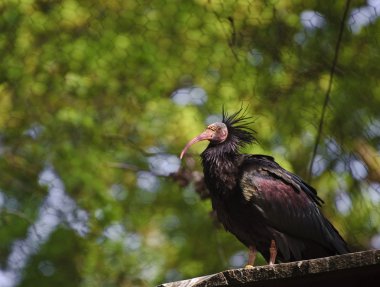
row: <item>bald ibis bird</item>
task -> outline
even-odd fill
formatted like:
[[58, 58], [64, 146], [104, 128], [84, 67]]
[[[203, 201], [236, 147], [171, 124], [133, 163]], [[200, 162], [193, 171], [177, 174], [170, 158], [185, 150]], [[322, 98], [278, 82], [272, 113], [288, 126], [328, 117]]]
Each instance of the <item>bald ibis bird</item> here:
[[271, 156], [244, 154], [240, 153], [239, 149], [256, 141], [253, 130], [249, 126], [248, 119], [241, 110], [229, 116], [223, 110], [223, 120], [209, 125], [206, 130], [196, 137], [189, 141], [182, 151], [180, 157], [182, 159], [189, 147], [199, 141], [208, 140], [209, 144], [201, 155], [205, 182], [211, 196], [212, 206], [225, 229], [235, 235], [243, 244], [249, 248], [249, 254], [247, 267], [254, 265], [257, 250], [271, 264], [309, 259], [342, 254], [349, 252], [347, 244], [334, 227], [320, 211], [320, 207], [323, 202], [318, 196], [316, 190], [298, 176], [282, 168]]

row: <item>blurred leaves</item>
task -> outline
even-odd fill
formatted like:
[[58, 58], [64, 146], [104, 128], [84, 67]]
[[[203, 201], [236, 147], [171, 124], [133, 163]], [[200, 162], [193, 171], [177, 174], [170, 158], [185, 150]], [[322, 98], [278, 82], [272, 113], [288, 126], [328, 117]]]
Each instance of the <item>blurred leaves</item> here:
[[[243, 247], [233, 236], [222, 230], [212, 215], [197, 155], [205, 146], [201, 144], [190, 151], [177, 172], [179, 162], [176, 157], [186, 142], [203, 129], [205, 124], [218, 119], [223, 105], [229, 113], [245, 105], [255, 120], [253, 127], [258, 133], [259, 145], [248, 147], [245, 152], [271, 154], [285, 167], [306, 178], [311, 159], [345, 5], [345, 1], [328, 2], [291, 0], [281, 1], [188, 1], [177, 3], [166, 1], [112, 1], [43, 0], [21, 1], [6, 0], [0, 3], [0, 55], [0, 204], [1, 240], [0, 247], [0, 277], [7, 286], [48, 286], [56, 284], [74, 286], [150, 286], [162, 282], [201, 275], [244, 264]], [[344, 30], [324, 125], [312, 172], [312, 183], [326, 202], [323, 210], [352, 246], [358, 249], [379, 247], [374, 239], [380, 232], [379, 205], [380, 87], [378, 1], [352, 1]], [[41, 183], [41, 176], [49, 170], [55, 174], [50, 185]], [[55, 202], [53, 194], [65, 194], [74, 201]], [[41, 214], [52, 215], [40, 227]], [[34, 239], [33, 227], [45, 233]], [[32, 246], [16, 247], [27, 242]], [[64, 213], [72, 208], [78, 212]]]

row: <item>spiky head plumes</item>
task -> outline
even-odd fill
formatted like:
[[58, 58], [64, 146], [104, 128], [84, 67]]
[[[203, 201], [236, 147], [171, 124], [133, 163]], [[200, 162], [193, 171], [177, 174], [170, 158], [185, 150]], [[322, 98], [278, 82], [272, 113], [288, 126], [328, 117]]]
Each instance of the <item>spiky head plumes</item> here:
[[209, 140], [210, 142], [208, 149], [217, 149], [218, 154], [223, 153], [236, 153], [239, 148], [256, 141], [254, 135], [255, 131], [250, 128], [248, 124], [252, 123], [251, 118], [246, 116], [245, 110], [241, 109], [230, 116], [223, 111], [223, 117], [222, 122], [216, 122], [208, 126], [205, 131], [190, 141], [188, 143], [182, 151], [180, 156], [181, 160], [182, 158], [191, 145], [204, 140]]
[[253, 143], [256, 141], [255, 135], [254, 137], [255, 131], [248, 126], [253, 123], [252, 118], [246, 115], [246, 110], [241, 109], [229, 116], [224, 110], [223, 113], [223, 117], [222, 121], [227, 127], [229, 136], [226, 140], [227, 144], [233, 145], [237, 149]]

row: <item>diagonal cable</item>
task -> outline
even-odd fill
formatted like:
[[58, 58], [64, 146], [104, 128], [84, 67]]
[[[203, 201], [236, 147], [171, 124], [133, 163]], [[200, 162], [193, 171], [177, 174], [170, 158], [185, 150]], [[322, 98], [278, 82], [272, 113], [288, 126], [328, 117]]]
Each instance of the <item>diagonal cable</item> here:
[[309, 168], [308, 180], [310, 181], [312, 176], [312, 171], [316, 155], [321, 137], [324, 124], [325, 116], [328, 104], [330, 100], [331, 90], [336, 68], [341, 45], [344, 28], [346, 21], [351, 1], [352, 0], [347, 0], [346, 3], [342, 19], [341, 20], [338, 38], [336, 43], [334, 56], [332, 66], [330, 71], [328, 87], [326, 91], [325, 97], [323, 105], [320, 119], [316, 138], [312, 156]]

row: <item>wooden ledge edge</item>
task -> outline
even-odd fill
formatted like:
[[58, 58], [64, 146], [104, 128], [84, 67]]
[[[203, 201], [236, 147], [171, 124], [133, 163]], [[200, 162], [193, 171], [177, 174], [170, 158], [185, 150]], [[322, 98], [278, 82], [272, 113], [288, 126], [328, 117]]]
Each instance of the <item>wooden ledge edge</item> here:
[[336, 276], [338, 281], [339, 275], [335, 275], [332, 277], [332, 273], [336, 274], [339, 270], [349, 272], [357, 270], [366, 266], [376, 266], [380, 275], [380, 250], [369, 250], [365, 251], [352, 253], [322, 258], [278, 264], [270, 266], [268, 265], [259, 266], [249, 269], [241, 268], [228, 270], [214, 274], [204, 276], [180, 281], [161, 284], [157, 287], [208, 287], [217, 286], [253, 286], [254, 281], [256, 286], [265, 286], [265, 282], [273, 283], [273, 280], [287, 280], [291, 279], [296, 280], [305, 277], [312, 277], [313, 280], [318, 277], [317, 275], [326, 277], [327, 273], [333, 280]]

